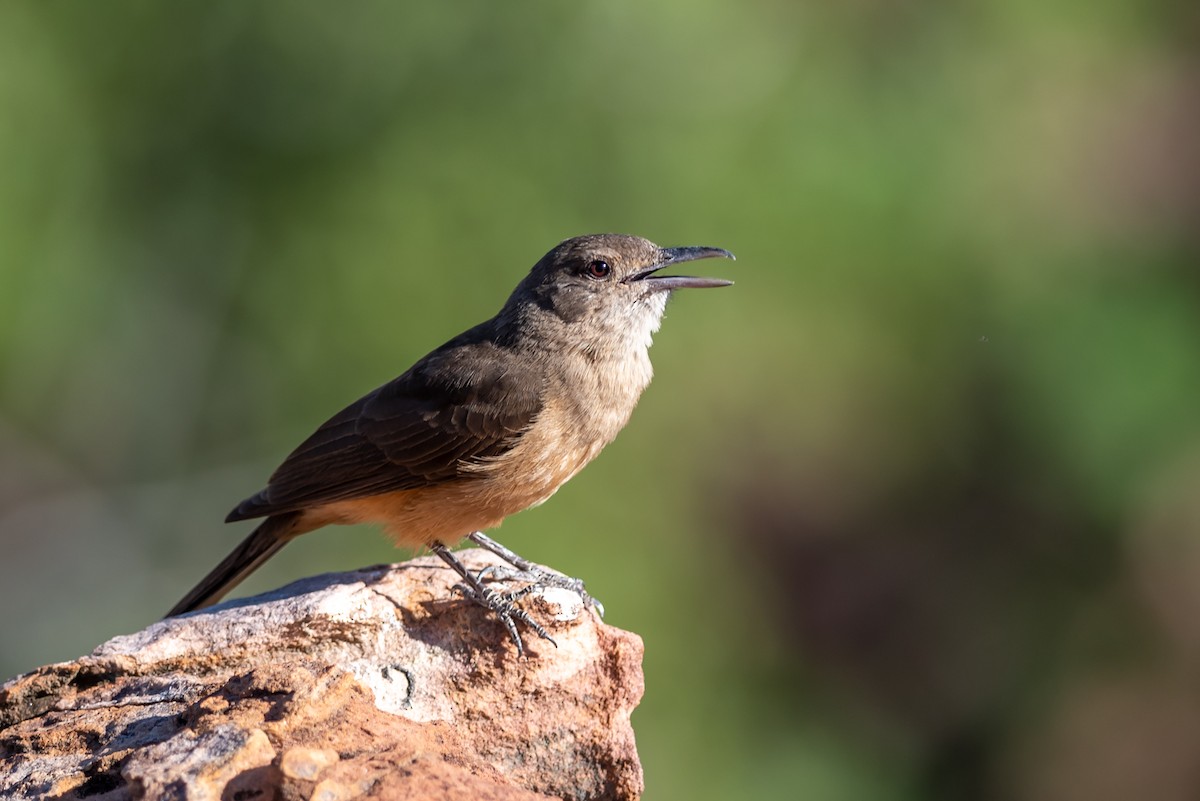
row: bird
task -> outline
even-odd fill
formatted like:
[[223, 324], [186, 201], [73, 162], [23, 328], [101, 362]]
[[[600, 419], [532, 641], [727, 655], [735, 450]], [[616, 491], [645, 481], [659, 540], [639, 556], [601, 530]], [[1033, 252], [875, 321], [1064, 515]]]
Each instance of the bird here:
[[[213, 605], [296, 536], [330, 525], [369, 523], [381, 525], [397, 546], [431, 550], [463, 579], [454, 589], [499, 617], [521, 656], [525, 652], [517, 622], [553, 643], [551, 636], [517, 602], [533, 587], [571, 588], [602, 614], [604, 608], [587, 594], [582, 581], [534, 565], [484, 534], [510, 515], [545, 502], [622, 431], [653, 375], [648, 352], [670, 297], [679, 289], [731, 286], [726, 279], [663, 274], [662, 269], [693, 260], [735, 257], [727, 250], [711, 247], [661, 247], [642, 237], [620, 234], [594, 234], [565, 239], [545, 254], [522, 279], [495, 316], [463, 332], [421, 358], [399, 377], [373, 390], [331, 417], [287, 456], [260, 491], [239, 503], [225, 522], [263, 518], [259, 526], [167, 613], [169, 618]], [[450, 549], [465, 538], [490, 551], [509, 565], [470, 572]], [[526, 582], [521, 590], [502, 592], [491, 586], [502, 579]]]

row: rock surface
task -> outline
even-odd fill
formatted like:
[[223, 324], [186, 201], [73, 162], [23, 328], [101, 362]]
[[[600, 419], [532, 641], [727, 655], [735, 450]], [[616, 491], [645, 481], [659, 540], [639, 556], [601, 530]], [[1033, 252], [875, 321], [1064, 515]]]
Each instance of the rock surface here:
[[[76, 661], [48, 666], [0, 685], [0, 799], [193, 799], [206, 801], [388, 799], [623, 799], [639, 797], [644, 785], [629, 718], [643, 691], [640, 638], [603, 624], [569, 591], [533, 592], [522, 601], [527, 611], [549, 629], [559, 646], [526, 635], [527, 658], [519, 659], [500, 622], [452, 593], [455, 575], [433, 556], [406, 563], [308, 579], [269, 594], [154, 623], [138, 633], [113, 639]], [[474, 570], [495, 562], [486, 551], [465, 551], [459, 555]]]

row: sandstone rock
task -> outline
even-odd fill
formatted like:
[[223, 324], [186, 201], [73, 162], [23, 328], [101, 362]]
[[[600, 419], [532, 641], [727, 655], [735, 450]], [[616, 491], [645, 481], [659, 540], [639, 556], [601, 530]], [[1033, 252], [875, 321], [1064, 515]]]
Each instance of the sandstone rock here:
[[[110, 640], [77, 661], [48, 666], [0, 685], [0, 798], [117, 801], [136, 799], [240, 800], [443, 799], [636, 798], [644, 786], [629, 718], [643, 691], [640, 638], [603, 624], [568, 591], [550, 590], [527, 595], [525, 608], [554, 635], [559, 647], [528, 635], [527, 658], [519, 659], [500, 622], [451, 593], [455, 575], [432, 556], [398, 565], [316, 577], [256, 598], [233, 601]], [[494, 561], [485, 551], [459, 554], [475, 570]]]

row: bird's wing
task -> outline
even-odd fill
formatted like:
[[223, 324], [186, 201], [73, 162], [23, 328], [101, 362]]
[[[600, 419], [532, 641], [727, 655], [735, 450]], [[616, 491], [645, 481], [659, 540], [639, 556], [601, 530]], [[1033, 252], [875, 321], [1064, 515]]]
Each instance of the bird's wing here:
[[489, 343], [475, 341], [469, 349], [452, 342], [421, 360], [407, 373], [362, 398], [325, 423], [284, 461], [271, 477], [265, 490], [241, 503], [227, 518], [231, 521], [314, 507], [331, 502], [433, 485], [464, 474], [464, 467], [510, 450], [542, 408], [540, 376], [511, 357], [508, 351]]

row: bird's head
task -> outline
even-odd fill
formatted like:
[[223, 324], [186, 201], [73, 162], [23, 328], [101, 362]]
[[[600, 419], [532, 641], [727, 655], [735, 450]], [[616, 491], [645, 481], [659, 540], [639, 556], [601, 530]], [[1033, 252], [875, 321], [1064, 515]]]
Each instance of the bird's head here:
[[543, 319], [548, 332], [593, 352], [607, 344], [614, 348], [620, 343], [648, 346], [661, 321], [668, 297], [677, 289], [723, 287], [733, 283], [725, 279], [659, 274], [663, 269], [679, 263], [708, 258], [735, 258], [729, 251], [710, 247], [661, 247], [636, 235], [600, 234], [571, 238], [557, 245], [540, 260], [511, 296], [505, 310], [519, 311], [526, 320], [531, 316]]

